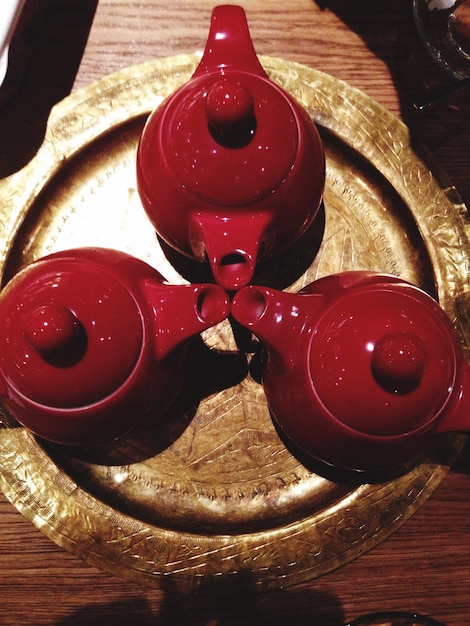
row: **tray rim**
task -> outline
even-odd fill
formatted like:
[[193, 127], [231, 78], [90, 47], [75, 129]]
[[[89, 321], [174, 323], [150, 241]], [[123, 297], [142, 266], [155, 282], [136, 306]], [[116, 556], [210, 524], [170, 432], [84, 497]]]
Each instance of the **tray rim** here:
[[[108, 95], [122, 88], [137, 88], [156, 74], [174, 73], [175, 66], [180, 73], [181, 83], [185, 82], [197, 63], [199, 54], [174, 56], [147, 62], [118, 71], [70, 95], [52, 109], [43, 143], [35, 157], [21, 170], [1, 182], [0, 186], [12, 198], [14, 189], [16, 211], [1, 217], [8, 236], [0, 242], [0, 270], [8, 256], [22, 222], [40, 190], [84, 145], [97, 139], [127, 121], [128, 112], [116, 107], [101, 118], [85, 114], [88, 125], [80, 118], [80, 110], [86, 114], [90, 101], [105, 102]], [[380, 121], [388, 125], [388, 135], [369, 158], [378, 171], [388, 180], [390, 164], [384, 156], [389, 152], [388, 138], [399, 137], [417, 169], [416, 176], [431, 176], [429, 181], [431, 198], [454, 210], [458, 219], [456, 237], [465, 242], [466, 260], [470, 257], [468, 238], [468, 218], [466, 209], [448, 178], [422, 146], [416, 155], [407, 127], [397, 118], [361, 91], [318, 70], [272, 57], [260, 56], [261, 61], [274, 79], [284, 71], [294, 76], [300, 72], [309, 78], [309, 88], [325, 87], [325, 94], [332, 85], [338, 96], [336, 117], [328, 117], [320, 109], [310, 110], [315, 122], [339, 136], [343, 142], [359, 152], [363, 149], [364, 137], [352, 126], [347, 137], [341, 134], [341, 124], [334, 121], [348, 114], [351, 101], [372, 115], [369, 124]], [[0, 485], [6, 496], [19, 511], [54, 542], [101, 569], [148, 584], [162, 586], [167, 574], [129, 567], [118, 554], [103, 555], [99, 538], [94, 537], [95, 544], [85, 541], [81, 544], [68, 536], [65, 527], [53, 528], [33, 495], [25, 493], [20, 468], [14, 466], [10, 457], [7, 472], [4, 460], [0, 461]], [[348, 550], [348, 559], [332, 567], [330, 561], [313, 568], [314, 576], [287, 570], [280, 579], [256, 581], [259, 588], [276, 588], [318, 576], [352, 560], [384, 539], [405, 522], [438, 486], [464, 442], [465, 437], [454, 437], [440, 464], [432, 460], [428, 473], [420, 474], [420, 466], [416, 469], [414, 478], [419, 485], [411, 506], [406, 507], [387, 529], [382, 529], [366, 542], [359, 542]], [[38, 466], [47, 467], [44, 485], [52, 493], [58, 489], [75, 497], [78, 509], [85, 517], [91, 496], [59, 472], [51, 478], [49, 457], [35, 445], [34, 439], [21, 429], [11, 429], [7, 436], [16, 440], [14, 444], [36, 458]], [[454, 303], [455, 290], [448, 290], [445, 263], [430, 249], [441, 304], [450, 316], [457, 319]], [[148, 115], [166, 96], [157, 91], [153, 96], [138, 102], [133, 116]], [[103, 504], [106, 510], [106, 519], [131, 527], [136, 524], [134, 519]], [[405, 181], [394, 188], [408, 206], [414, 202], [409, 186]], [[264, 538], [279, 541], [285, 528], [263, 531]], [[155, 528], [155, 532], [179, 540], [181, 532]], [[184, 589], [192, 589], [195, 583], [184, 576], [176, 581]], [[428, 223], [419, 225], [424, 242], [432, 235]], [[288, 525], [293, 537], [305, 523], [305, 519]], [[225, 550], [231, 538], [213, 535], [219, 540], [219, 550]], [[73, 118], [82, 127], [70, 135], [70, 122]], [[332, 513], [328, 508], [315, 518], [317, 523]], [[203, 541], [207, 537], [194, 535], [195, 541]], [[236, 578], [236, 572], [225, 572], [228, 577]], [[249, 533], [251, 540], [256, 533]]]

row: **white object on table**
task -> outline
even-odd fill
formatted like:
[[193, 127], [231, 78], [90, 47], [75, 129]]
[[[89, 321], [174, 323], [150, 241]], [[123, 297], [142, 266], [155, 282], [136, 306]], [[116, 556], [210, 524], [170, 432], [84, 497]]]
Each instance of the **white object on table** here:
[[1, 0], [0, 11], [0, 88], [3, 83], [7, 72], [9, 47], [14, 32], [22, 10], [26, 0]]
[[428, 10], [440, 10], [447, 9], [452, 7], [456, 4], [457, 0], [427, 0], [426, 2]]

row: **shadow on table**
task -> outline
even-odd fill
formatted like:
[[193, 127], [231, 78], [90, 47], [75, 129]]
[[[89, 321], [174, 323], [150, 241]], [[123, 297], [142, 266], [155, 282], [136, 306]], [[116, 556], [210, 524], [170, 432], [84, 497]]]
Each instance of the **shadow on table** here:
[[468, 438], [465, 444], [456, 461], [453, 465], [451, 471], [457, 474], [470, 475], [470, 438]]
[[131, 600], [121, 600], [116, 602], [90, 605], [79, 609], [72, 614], [56, 622], [56, 626], [74, 626], [97, 623], [115, 626], [126, 624], [137, 626], [241, 626], [286, 626], [305, 626], [318, 623], [324, 626], [343, 626], [344, 620], [343, 611], [336, 597], [329, 593], [308, 589], [297, 588], [288, 590], [260, 593], [254, 593], [250, 575], [237, 574], [237, 590], [227, 595], [223, 580], [209, 587], [204, 586], [192, 594], [180, 594], [168, 591], [164, 594], [156, 609], [151, 606], [156, 604], [151, 598], [151, 592], [144, 597]]
[[[467, 206], [470, 206], [470, 178], [469, 174], [470, 152], [470, 89], [443, 100], [431, 107], [420, 111], [412, 105], [430, 93], [454, 83], [455, 79], [438, 65], [426, 52], [415, 27], [411, 0], [360, 0], [353, 2], [349, 0], [312, 0], [321, 8], [333, 12], [350, 28], [359, 35], [370, 50], [388, 66], [400, 99], [401, 117], [416, 138], [430, 150], [442, 168], [448, 173]], [[330, 52], [334, 55], [334, 45]]]
[[43, 140], [48, 117], [52, 107], [70, 93], [83, 53], [95, 12], [99, 0], [28, 0], [15, 33], [10, 49], [10, 60], [6, 79], [0, 90], [0, 179], [19, 170], [33, 157]]

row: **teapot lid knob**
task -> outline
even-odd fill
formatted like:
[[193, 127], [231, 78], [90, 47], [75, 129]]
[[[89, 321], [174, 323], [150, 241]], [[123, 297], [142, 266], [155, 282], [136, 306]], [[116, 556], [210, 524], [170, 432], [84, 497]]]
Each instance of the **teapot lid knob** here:
[[145, 339], [143, 318], [139, 303], [130, 288], [130, 270], [126, 270], [120, 254], [105, 250], [83, 249], [60, 252], [36, 261], [18, 273], [4, 288], [0, 302], [0, 374], [7, 378], [11, 389], [16, 389], [27, 399], [44, 406], [64, 409], [88, 406], [105, 398], [119, 389], [134, 371], [141, 355]]
[[417, 335], [406, 332], [386, 335], [375, 344], [372, 355], [371, 365], [374, 376], [378, 383], [385, 389], [392, 392], [401, 394], [409, 392], [418, 385], [425, 371], [427, 357], [425, 347], [422, 341]]
[[254, 102], [253, 97], [249, 90], [238, 81], [230, 80], [220, 80], [211, 87], [206, 98], [206, 111], [209, 127], [218, 137], [219, 141], [223, 143], [224, 138], [229, 139], [236, 136], [239, 142], [242, 138], [247, 142], [253, 137], [256, 127], [256, 120], [254, 114]]
[[25, 322], [25, 335], [28, 342], [36, 351], [44, 355], [61, 352], [69, 349], [74, 346], [78, 339], [80, 332], [80, 324], [78, 320], [70, 309], [60, 304], [47, 304], [37, 307], [32, 310]]

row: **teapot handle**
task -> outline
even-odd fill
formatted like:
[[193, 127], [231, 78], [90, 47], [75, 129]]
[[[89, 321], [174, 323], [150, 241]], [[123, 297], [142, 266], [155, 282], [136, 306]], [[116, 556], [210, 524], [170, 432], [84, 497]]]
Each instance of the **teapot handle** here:
[[268, 78], [258, 58], [252, 42], [244, 9], [236, 5], [220, 5], [213, 8], [210, 28], [203, 56], [192, 77], [198, 77], [222, 68], [228, 68], [247, 72]]

